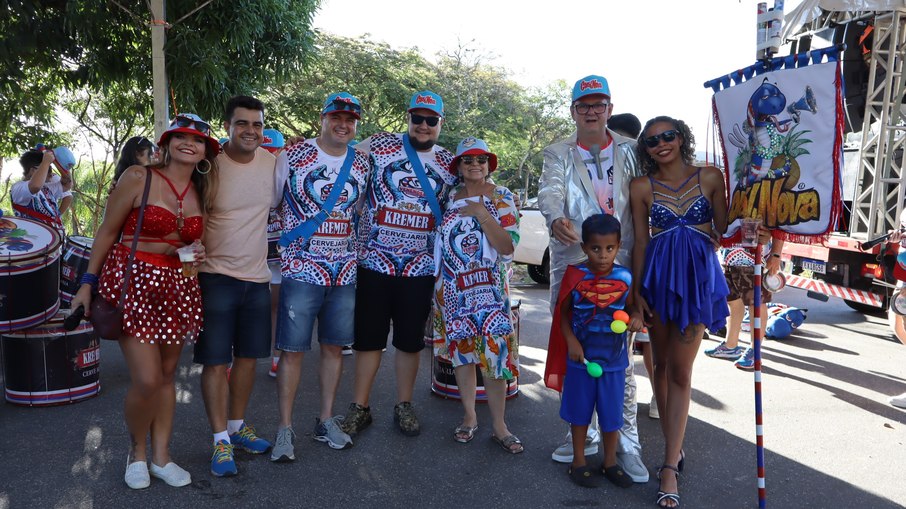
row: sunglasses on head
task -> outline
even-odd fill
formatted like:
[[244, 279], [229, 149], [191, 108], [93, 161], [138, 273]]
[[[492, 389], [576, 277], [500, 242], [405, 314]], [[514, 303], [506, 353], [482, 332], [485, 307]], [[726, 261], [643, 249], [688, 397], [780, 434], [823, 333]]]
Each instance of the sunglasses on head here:
[[410, 117], [412, 124], [417, 125], [426, 122], [428, 126], [433, 127], [439, 123], [440, 117], [434, 116], [425, 116], [412, 113], [414, 114], [410, 114]]
[[659, 134], [652, 136], [644, 138], [643, 141], [648, 148], [654, 148], [658, 146], [661, 139], [667, 143], [674, 141], [679, 134], [679, 132], [675, 130], [668, 130]]
[[193, 128], [207, 137], [210, 133], [210, 124], [200, 120], [196, 120], [190, 117], [178, 115], [171, 121], [171, 126], [175, 125], [184, 128]]
[[361, 106], [357, 104], [340, 99], [336, 99], [331, 102], [335, 111], [349, 111], [357, 114], [361, 114]]
[[489, 156], [485, 155], [481, 155], [475, 156], [467, 155], [460, 158], [461, 163], [468, 165], [472, 164], [477, 161], [480, 164], [484, 164], [488, 162]]

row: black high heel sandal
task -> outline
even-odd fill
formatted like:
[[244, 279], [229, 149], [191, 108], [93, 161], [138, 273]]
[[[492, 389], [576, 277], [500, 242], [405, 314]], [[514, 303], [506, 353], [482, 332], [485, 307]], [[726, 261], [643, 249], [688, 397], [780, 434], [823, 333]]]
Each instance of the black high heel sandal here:
[[[668, 509], [676, 509], [680, 507], [680, 495], [676, 492], [666, 492], [659, 490], [657, 492], [656, 505], [661, 508]], [[657, 477], [660, 482], [661, 478], [661, 474], [663, 470], [672, 470], [678, 481], [680, 476], [678, 467], [666, 464], [657, 469]], [[661, 504], [665, 501], [672, 501], [675, 505], [671, 507]]]
[[680, 458], [677, 464], [677, 472], [679, 473], [683, 472], [684, 468], [685, 458], [684, 450], [681, 449], [681, 453]]

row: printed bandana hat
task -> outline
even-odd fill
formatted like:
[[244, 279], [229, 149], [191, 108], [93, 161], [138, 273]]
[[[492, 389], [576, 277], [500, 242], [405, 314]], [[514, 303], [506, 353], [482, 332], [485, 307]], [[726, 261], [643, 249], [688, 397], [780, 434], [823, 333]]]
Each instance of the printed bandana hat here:
[[221, 145], [218, 140], [210, 136], [210, 124], [205, 121], [195, 114], [187, 113], [175, 115], [170, 125], [161, 136], [157, 143], [159, 147], [165, 146], [169, 141], [169, 137], [175, 133], [184, 133], [199, 136], [205, 139], [208, 152], [210, 152], [209, 156], [213, 157], [220, 153], [221, 149]]
[[498, 162], [496, 154], [489, 151], [488, 146], [485, 141], [474, 137], [467, 137], [458, 144], [455, 157], [451, 161], [449, 168], [452, 174], [456, 174], [459, 162], [462, 156], [472, 155], [470, 156], [484, 155], [488, 156], [489, 173], [494, 171], [497, 167]]
[[589, 75], [577, 81], [573, 87], [572, 96], [572, 103], [584, 97], [591, 95], [603, 95], [610, 97], [610, 92], [608, 82], [603, 76], [597, 75]]
[[407, 111], [410, 112], [417, 109], [424, 109], [432, 111], [442, 117], [444, 117], [444, 107], [442, 98], [437, 93], [426, 90], [415, 93], [412, 97]]
[[275, 129], [263, 129], [263, 142], [260, 146], [274, 154], [284, 147], [285, 143], [284, 137], [281, 132]]
[[326, 98], [321, 114], [322, 116], [332, 112], [348, 112], [357, 119], [361, 119], [361, 111], [362, 109], [360, 100], [356, 97], [347, 92], [339, 92], [330, 95]]

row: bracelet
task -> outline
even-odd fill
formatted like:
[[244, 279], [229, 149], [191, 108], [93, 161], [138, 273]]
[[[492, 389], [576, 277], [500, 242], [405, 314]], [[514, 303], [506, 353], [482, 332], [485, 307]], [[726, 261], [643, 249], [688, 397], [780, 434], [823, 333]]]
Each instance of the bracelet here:
[[492, 218], [489, 214], [484, 220], [479, 220], [479, 224], [482, 225], [486, 222]]
[[773, 253], [769, 255], [772, 257], [781, 258], [781, 255], [777, 253]]
[[86, 273], [81, 276], [80, 281], [80, 285], [84, 284], [88, 284], [94, 289], [96, 289], [99, 283], [99, 276], [95, 274]]

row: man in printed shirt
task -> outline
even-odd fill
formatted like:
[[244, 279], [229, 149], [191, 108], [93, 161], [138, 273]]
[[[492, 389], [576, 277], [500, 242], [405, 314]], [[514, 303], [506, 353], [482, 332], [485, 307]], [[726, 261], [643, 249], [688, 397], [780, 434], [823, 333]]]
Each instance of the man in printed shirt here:
[[[311, 437], [335, 449], [345, 449], [352, 446], [351, 438], [341, 428], [342, 419], [331, 414], [342, 371], [342, 348], [352, 344], [354, 336], [353, 316], [355, 304], [356, 262], [354, 222], [355, 204], [364, 191], [367, 174], [370, 168], [368, 156], [347, 146], [354, 139], [361, 112], [361, 102], [346, 91], [329, 95], [321, 112], [321, 133], [317, 138], [296, 143], [287, 148], [286, 165], [278, 164], [277, 187], [283, 190], [283, 200], [279, 210], [284, 235], [290, 243], [281, 253], [282, 283], [280, 287], [276, 348], [282, 352], [277, 377], [277, 386], [280, 421], [271, 460], [278, 462], [294, 461], [294, 434], [292, 426], [292, 412], [300, 377], [303, 354], [310, 350], [314, 323], [317, 319], [320, 356], [321, 410]], [[291, 232], [323, 211], [329, 215], [308, 238], [301, 236], [293, 240]], [[331, 210], [326, 209], [325, 202], [338, 184], [344, 188]], [[351, 168], [344, 182], [337, 182], [348, 157]]]
[[[404, 134], [380, 133], [360, 143], [356, 148], [370, 153], [371, 164], [359, 233], [358, 273], [355, 318], [355, 371], [354, 398], [345, 417], [344, 430], [352, 436], [372, 423], [369, 401], [372, 386], [381, 361], [392, 321], [398, 403], [394, 410], [394, 418], [402, 433], [408, 436], [418, 436], [420, 427], [411, 401], [419, 365], [420, 353], [424, 346], [423, 331], [431, 306], [435, 267], [434, 254], [435, 226], [439, 221], [435, 207], [442, 209], [451, 184], [456, 180], [448, 168], [453, 154], [436, 144], [444, 119], [443, 100], [430, 90], [413, 94], [407, 114], [408, 132]], [[411, 161], [404, 146], [407, 140], [417, 160]], [[419, 177], [418, 167], [423, 167], [424, 173]], [[432, 189], [424, 189], [422, 179]]]

